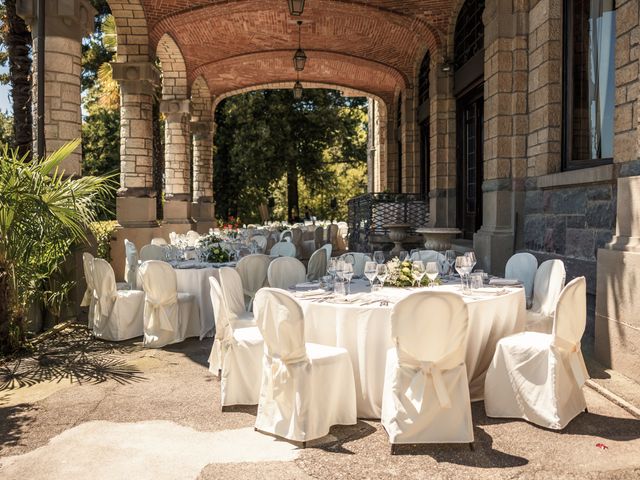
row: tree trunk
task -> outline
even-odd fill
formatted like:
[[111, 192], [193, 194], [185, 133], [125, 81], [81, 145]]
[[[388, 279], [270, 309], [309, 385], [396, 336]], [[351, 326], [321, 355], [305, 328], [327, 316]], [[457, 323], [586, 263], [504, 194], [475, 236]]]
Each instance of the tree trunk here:
[[6, 0], [6, 13], [8, 27], [5, 40], [9, 61], [9, 66], [12, 88], [11, 88], [14, 122], [13, 126], [15, 142], [21, 156], [27, 154], [29, 159], [31, 158], [32, 142], [33, 142], [32, 129], [31, 62], [30, 53], [32, 41], [31, 34], [22, 18], [16, 14], [16, 0]]
[[287, 167], [287, 191], [288, 213], [288, 219], [289, 223], [294, 223], [297, 219], [294, 217], [299, 217], [299, 209], [298, 205], [299, 201], [298, 188], [298, 175], [297, 164], [294, 157], [288, 158]]

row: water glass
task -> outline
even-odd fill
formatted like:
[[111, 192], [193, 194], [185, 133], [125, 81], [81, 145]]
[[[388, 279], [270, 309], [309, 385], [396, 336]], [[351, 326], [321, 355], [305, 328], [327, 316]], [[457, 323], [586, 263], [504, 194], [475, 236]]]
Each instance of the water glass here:
[[456, 252], [453, 250], [446, 250], [445, 255], [445, 259], [448, 264], [449, 268], [448, 271], [448, 275], [452, 278], [456, 259]]
[[332, 278], [335, 277], [337, 268], [337, 259], [335, 258], [330, 258], [329, 261], [327, 268], [327, 272]]
[[346, 280], [336, 278], [335, 282], [334, 283], [334, 292], [338, 295], [343, 296], [347, 294], [347, 284]]
[[470, 288], [473, 290], [479, 289], [483, 287], [483, 274], [481, 273], [476, 273], [478, 272], [470, 274]]

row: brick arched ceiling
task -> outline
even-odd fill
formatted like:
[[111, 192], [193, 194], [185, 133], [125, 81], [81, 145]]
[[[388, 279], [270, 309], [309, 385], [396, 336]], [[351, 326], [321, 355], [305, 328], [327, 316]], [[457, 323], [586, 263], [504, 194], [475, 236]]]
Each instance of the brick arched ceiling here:
[[[302, 45], [310, 59], [300, 80], [344, 86], [382, 96], [413, 83], [416, 66], [425, 50], [438, 48], [449, 24], [452, 0], [307, 0], [302, 20]], [[173, 37], [184, 57], [189, 83], [202, 74], [214, 96], [260, 83], [273, 83], [296, 80], [291, 58], [297, 46], [297, 18], [289, 15], [286, 0], [142, 0], [150, 34], [150, 43], [153, 49], [166, 33]]]

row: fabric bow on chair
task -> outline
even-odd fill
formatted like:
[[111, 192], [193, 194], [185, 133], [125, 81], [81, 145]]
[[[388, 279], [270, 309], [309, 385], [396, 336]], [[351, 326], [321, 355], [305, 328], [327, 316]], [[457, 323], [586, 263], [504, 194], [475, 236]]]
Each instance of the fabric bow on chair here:
[[177, 294], [170, 296], [162, 301], [155, 299], [147, 292], [145, 301], [150, 311], [149, 323], [148, 326], [152, 329], [158, 328], [169, 331], [174, 331], [177, 327], [176, 323], [177, 317], [176, 315], [169, 315], [166, 309], [177, 306]]
[[407, 398], [411, 401], [417, 412], [421, 412], [427, 382], [431, 381], [434, 387], [440, 406], [447, 409], [451, 408], [451, 402], [446, 385], [443, 379], [441, 370], [437, 363], [429, 361], [423, 362], [417, 362], [417, 364], [410, 364], [405, 361], [401, 360], [399, 366], [400, 370], [409, 375], [414, 372], [410, 385], [406, 392]]

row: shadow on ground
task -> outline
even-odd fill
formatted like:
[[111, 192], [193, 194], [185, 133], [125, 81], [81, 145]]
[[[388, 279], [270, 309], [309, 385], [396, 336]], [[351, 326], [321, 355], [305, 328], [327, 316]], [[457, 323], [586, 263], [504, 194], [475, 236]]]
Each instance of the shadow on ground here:
[[44, 382], [54, 382], [67, 379], [74, 383], [101, 383], [112, 379], [121, 384], [146, 380], [141, 370], [122, 359], [120, 355], [141, 349], [133, 341], [117, 342], [106, 342], [95, 339], [85, 327], [73, 326], [52, 335], [37, 344], [33, 351], [6, 362], [0, 366], [0, 392], [34, 385]]
[[34, 407], [27, 404], [20, 404], [10, 407], [2, 407], [0, 404], [0, 453], [5, 448], [17, 445], [24, 432], [34, 420], [33, 417]]

